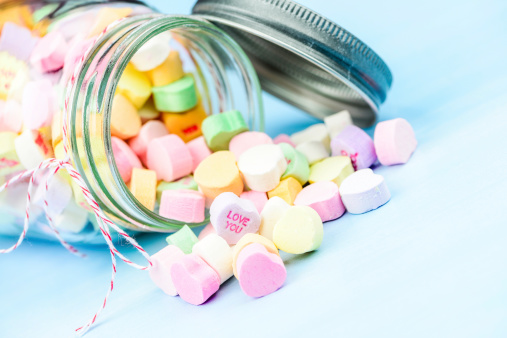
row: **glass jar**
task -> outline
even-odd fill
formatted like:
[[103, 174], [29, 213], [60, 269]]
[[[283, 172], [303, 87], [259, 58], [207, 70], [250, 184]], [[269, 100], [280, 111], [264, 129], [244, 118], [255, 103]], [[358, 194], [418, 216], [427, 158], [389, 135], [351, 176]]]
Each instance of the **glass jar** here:
[[[16, 79], [4, 99], [4, 104], [13, 101], [21, 103], [23, 86], [29, 78], [41, 77], [51, 83], [61, 111], [65, 96], [69, 98], [68, 140], [71, 146], [71, 160], [101, 208], [116, 224], [134, 231], [172, 232], [182, 227], [184, 223], [167, 219], [144, 207], [132, 194], [122, 179], [115, 162], [112, 149], [110, 120], [112, 103], [118, 82], [133, 55], [148, 41], [159, 34], [169, 31], [172, 36], [171, 47], [178, 50], [182, 56], [185, 72], [192, 74], [202, 103], [208, 115], [234, 109], [241, 111], [251, 130], [262, 130], [264, 122], [260, 85], [254, 69], [241, 48], [224, 32], [209, 22], [190, 16], [162, 15], [142, 3], [125, 1], [93, 1], [59, 2], [47, 5], [45, 1], [15, 1], [0, 5], [0, 24], [9, 21], [31, 27], [33, 34], [42, 36], [48, 31], [61, 31], [70, 40], [83, 29], [89, 29], [89, 23], [104, 7], [131, 8], [132, 12], [123, 20], [108, 29], [93, 45], [77, 72], [75, 80], [68, 86], [72, 73], [65, 70], [57, 70], [48, 74], [39, 74], [25, 61], [24, 66], [29, 68], [23, 80]], [[19, 235], [23, 228], [28, 182], [10, 186], [0, 194], [0, 234]], [[92, 212], [86, 212], [87, 223], [77, 231], [65, 231], [73, 226], [60, 229], [61, 236], [68, 242], [81, 243], [104, 243]], [[49, 227], [41, 205], [41, 199], [33, 197], [31, 207], [31, 226], [28, 236], [38, 238], [55, 239], [53, 232]], [[62, 212], [67, 214], [66, 222], [75, 222], [78, 218], [82, 221], [83, 211], [76, 198]], [[207, 216], [205, 222], [188, 225], [194, 227], [208, 223]], [[0, 71], [8, 69], [6, 65], [0, 65]], [[41, 185], [35, 189], [40, 192], [45, 188]], [[10, 174], [0, 178], [4, 180], [9, 178]], [[74, 189], [74, 198], [78, 192]]]

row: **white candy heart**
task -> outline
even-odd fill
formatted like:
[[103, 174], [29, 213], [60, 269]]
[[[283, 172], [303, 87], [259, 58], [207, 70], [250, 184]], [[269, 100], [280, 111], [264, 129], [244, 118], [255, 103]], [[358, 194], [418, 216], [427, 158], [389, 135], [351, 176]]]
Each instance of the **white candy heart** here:
[[317, 141], [323, 144], [329, 154], [330, 152], [330, 138], [325, 123], [318, 123], [320, 124], [315, 124], [299, 132], [295, 133], [291, 135], [291, 139], [294, 144], [298, 145], [305, 142], [312, 141]]
[[280, 183], [280, 178], [287, 168], [287, 163], [282, 150], [279, 145], [271, 144], [263, 144], [251, 148], [241, 154], [238, 163], [238, 167], [244, 178], [245, 182], [251, 190], [262, 192], [266, 192], [275, 188]]
[[325, 158], [329, 157], [329, 153], [325, 147], [321, 142], [317, 141], [308, 141], [300, 144], [296, 146], [296, 150], [302, 153], [307, 159], [309, 164], [311, 165]]
[[143, 45], [140, 48], [134, 55], [131, 60], [132, 64], [140, 71], [147, 71], [155, 68], [161, 64], [169, 56], [171, 49], [169, 43], [172, 38], [171, 34], [168, 32], [163, 32], [149, 40]]
[[328, 116], [324, 118], [324, 122], [326, 126], [331, 139], [338, 135], [346, 126], [353, 124], [350, 114], [346, 109], [335, 114]]
[[276, 195], [268, 200], [263, 209], [260, 215], [261, 217], [261, 222], [259, 230], [259, 234], [264, 237], [270, 240], [273, 240], [273, 230], [276, 224], [290, 206], [290, 205], [281, 198]]
[[363, 169], [355, 172], [347, 177], [341, 184], [339, 190], [342, 200], [348, 212], [355, 214], [361, 214], [376, 209], [388, 202], [391, 196], [383, 177], [380, 175], [374, 174], [371, 169]]

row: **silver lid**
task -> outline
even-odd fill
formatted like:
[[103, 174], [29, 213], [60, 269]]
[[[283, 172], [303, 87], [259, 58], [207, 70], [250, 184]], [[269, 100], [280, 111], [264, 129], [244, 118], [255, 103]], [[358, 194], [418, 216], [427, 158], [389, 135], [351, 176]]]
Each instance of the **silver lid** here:
[[316, 117], [321, 118], [345, 109], [350, 112], [356, 124], [360, 126], [368, 126], [374, 123], [377, 110], [384, 101], [392, 82], [391, 72], [382, 59], [365, 44], [343, 28], [313, 11], [290, 0], [199, 0], [194, 6], [192, 13], [212, 22], [225, 31], [245, 50], [257, 71], [263, 89], [285, 101], [306, 111]]

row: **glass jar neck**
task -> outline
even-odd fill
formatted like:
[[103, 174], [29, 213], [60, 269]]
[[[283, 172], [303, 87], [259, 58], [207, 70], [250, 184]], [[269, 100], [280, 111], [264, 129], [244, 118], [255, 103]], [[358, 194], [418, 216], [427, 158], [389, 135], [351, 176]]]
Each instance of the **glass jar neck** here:
[[[262, 102], [260, 86], [255, 72], [250, 62], [239, 46], [228, 36], [219, 29], [208, 22], [187, 16], [172, 16], [157, 14], [150, 14], [127, 18], [109, 29], [94, 45], [79, 70], [74, 84], [68, 90], [69, 104], [68, 135], [71, 147], [71, 156], [77, 169], [102, 209], [107, 214], [117, 223], [132, 230], [173, 231], [179, 229], [185, 223], [169, 220], [146, 208], [133, 196], [121, 178], [113, 156], [110, 125], [111, 109], [117, 83], [131, 58], [142, 45], [155, 36], [168, 30], [186, 53], [191, 67], [185, 70], [193, 74], [204, 107], [209, 115], [232, 109], [240, 110], [244, 115], [252, 130], [262, 130], [264, 126]], [[208, 219], [199, 224], [188, 224], [194, 226], [206, 224]]]

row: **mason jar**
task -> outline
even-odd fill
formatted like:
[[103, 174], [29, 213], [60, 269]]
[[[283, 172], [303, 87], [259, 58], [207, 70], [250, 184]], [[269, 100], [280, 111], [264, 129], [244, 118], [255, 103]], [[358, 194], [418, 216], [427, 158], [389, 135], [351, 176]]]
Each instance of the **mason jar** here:
[[[100, 207], [109, 218], [123, 228], [133, 231], [174, 232], [185, 224], [165, 218], [143, 206], [133, 195], [122, 179], [113, 155], [111, 140], [111, 110], [118, 83], [130, 60], [143, 45], [160, 34], [171, 33], [170, 47], [180, 52], [185, 72], [194, 78], [200, 101], [208, 115], [234, 109], [242, 113], [251, 130], [264, 130], [264, 121], [261, 88], [319, 118], [344, 109], [349, 110], [356, 124], [364, 127], [374, 122], [377, 109], [385, 99], [392, 80], [390, 72], [384, 62], [367, 46], [343, 28], [293, 1], [199, 0], [190, 16], [161, 14], [140, 1], [43, 1], [34, 1], [8, 1], [0, 4], [0, 26], [8, 22], [31, 28], [32, 36], [42, 36], [48, 32], [61, 31], [68, 42], [90, 29], [90, 24], [104, 8], [129, 9], [128, 14], [92, 43], [84, 60], [76, 65], [77, 69], [58, 69], [48, 74], [41, 74], [24, 59], [18, 60], [25, 68], [25, 78], [14, 80], [2, 98], [4, 110], [8, 103], [21, 101], [23, 86], [30, 79], [42, 77], [49, 85], [58, 102], [55, 113], [60, 113], [67, 98], [68, 104], [67, 138], [72, 162]], [[86, 203], [75, 198], [79, 192], [73, 189], [74, 198], [62, 213], [67, 212], [66, 225], [59, 231], [66, 241], [76, 243], [103, 243], [102, 235], [96, 223], [94, 214], [86, 210]], [[18, 235], [22, 231], [25, 213], [27, 182], [10, 186], [0, 194], [0, 234]], [[53, 231], [49, 227], [40, 200], [31, 202], [31, 228], [28, 235], [37, 238], [54, 239]], [[11, 76], [17, 70], [1, 56], [6, 53], [0, 39], [0, 74]], [[73, 228], [71, 224], [78, 219], [82, 220], [86, 215], [86, 225]], [[0, 166], [0, 185], [13, 173], [2, 175]], [[204, 222], [187, 225], [194, 227], [208, 224], [207, 214]], [[0, 79], [0, 89], [9, 79]], [[44, 190], [42, 185], [35, 190]]]

